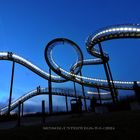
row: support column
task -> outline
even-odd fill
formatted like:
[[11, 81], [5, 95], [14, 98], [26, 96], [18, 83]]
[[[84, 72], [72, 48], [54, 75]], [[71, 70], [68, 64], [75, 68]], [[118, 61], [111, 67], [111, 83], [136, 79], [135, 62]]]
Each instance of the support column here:
[[76, 85], [74, 80], [73, 84], [74, 82], [74, 90], [75, 98], [77, 94], [76, 93]]
[[52, 105], [52, 88], [51, 75], [51, 69], [49, 67], [49, 72], [50, 76], [49, 77], [48, 83], [49, 97], [49, 114], [52, 114], [53, 110]]
[[100, 104], [101, 106], [102, 104], [101, 95], [100, 94], [100, 90], [98, 86], [97, 89], [99, 98]]
[[109, 71], [111, 82], [112, 80], [111, 84], [112, 82], [112, 86], [114, 91], [116, 102], [118, 102], [118, 96], [117, 91], [114, 84], [113, 79], [113, 78], [110, 67], [108, 62], [107, 61], [107, 66]]
[[22, 115], [21, 115], [23, 118], [24, 108], [24, 103], [22, 101]]
[[133, 88], [135, 95], [136, 100], [140, 103], [140, 87], [137, 83], [137, 81], [134, 81]]
[[45, 102], [46, 101], [42, 100], [42, 123], [45, 124]]
[[[82, 92], [84, 97], [84, 101], [85, 111], [87, 111], [87, 107], [85, 95], [85, 92], [83, 84], [81, 85], [82, 87]], [[82, 76], [82, 72], [80, 70], [80, 76]], [[81, 79], [82, 81], [82, 78]]]
[[18, 127], [20, 127], [21, 123], [21, 118], [20, 114], [21, 110], [21, 101], [19, 101], [18, 106]]
[[66, 112], [68, 112], [68, 105], [67, 96], [65, 96], [66, 104]]
[[8, 112], [8, 116], [10, 116], [10, 112], [11, 108], [10, 109], [11, 105], [12, 95], [13, 86], [14, 74], [15, 66], [15, 62], [13, 62], [12, 69], [11, 79], [10, 92], [9, 99]]
[[112, 87], [110, 80], [111, 82], [109, 75], [106, 63], [107, 62], [103, 59], [105, 58], [104, 55], [102, 48], [101, 43], [98, 43], [101, 55], [101, 59], [102, 58], [105, 71], [107, 80], [108, 81], [108, 85], [111, 93], [113, 103], [115, 103], [114, 93]]

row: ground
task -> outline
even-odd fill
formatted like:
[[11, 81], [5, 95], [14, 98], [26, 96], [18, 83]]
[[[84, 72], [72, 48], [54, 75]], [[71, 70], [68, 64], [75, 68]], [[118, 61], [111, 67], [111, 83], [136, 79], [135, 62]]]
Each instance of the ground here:
[[[105, 139], [119, 139], [123, 138], [132, 139], [136, 139], [140, 138], [140, 111], [116, 111], [118, 112], [113, 112], [101, 114], [99, 114], [92, 112], [88, 113], [60, 115], [54, 116], [50, 116], [46, 117], [46, 123], [42, 125], [42, 118], [38, 117], [23, 117], [21, 123], [21, 127], [16, 127], [17, 121], [0, 123], [0, 138], [9, 139], [40, 139], [38, 140], [45, 139], [43, 140], [48, 139], [56, 137], [57, 139], [61, 139], [63, 138], [65, 139], [70, 138], [70, 139], [82, 137], [86, 137], [86, 139], [93, 137], [94, 138], [98, 138], [98, 139], [103, 137]], [[14, 127], [15, 128], [10, 128], [10, 122], [12, 127]]]

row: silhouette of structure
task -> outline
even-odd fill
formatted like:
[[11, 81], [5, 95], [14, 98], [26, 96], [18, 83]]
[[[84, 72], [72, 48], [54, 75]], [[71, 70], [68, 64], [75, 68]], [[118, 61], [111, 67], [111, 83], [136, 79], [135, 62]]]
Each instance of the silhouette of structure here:
[[77, 98], [79, 99], [71, 99], [71, 111], [75, 113], [81, 113], [82, 111], [82, 104], [81, 97]]
[[45, 102], [46, 101], [42, 100], [42, 123], [45, 124]]
[[92, 111], [95, 111], [96, 103], [97, 105], [97, 101], [93, 96], [92, 99], [90, 101], [90, 107]]
[[133, 86], [136, 98], [140, 104], [140, 86], [136, 83], [138, 82], [134, 81], [134, 85]]
[[[139, 87], [140, 81], [132, 82], [134, 81], [128, 82], [130, 81], [119, 81], [113, 80], [113, 78], [109, 64], [109, 55], [104, 52], [101, 45], [102, 42], [107, 40], [123, 38], [140, 38], [140, 26], [137, 24], [134, 24], [130, 25], [117, 25], [104, 28], [100, 30], [99, 30], [92, 35], [88, 37], [88, 39], [86, 43], [86, 47], [89, 54], [97, 58], [95, 59], [88, 59], [84, 60], [83, 58], [83, 54], [79, 46], [74, 42], [68, 39], [64, 38], [57, 38], [51, 41], [46, 45], [45, 52], [45, 58], [47, 63], [49, 67], [49, 73], [46, 72], [41, 69], [27, 60], [11, 52], [0, 52], [0, 60], [6, 60], [11, 61], [13, 62], [10, 88], [9, 103], [8, 107], [1, 108], [1, 112], [8, 109], [7, 113], [10, 114], [10, 112], [13, 108], [17, 106], [19, 100], [22, 103], [28, 99], [34, 96], [42, 94], [49, 94], [49, 112], [51, 115], [53, 111], [52, 98], [52, 94], [57, 94], [59, 93], [53, 91], [52, 84], [52, 82], [63, 83], [61, 82], [72, 81], [74, 82], [74, 94], [70, 95], [65, 93], [63, 94], [66, 98], [66, 109], [68, 112], [68, 108], [67, 97], [70, 96], [76, 98], [80, 96], [76, 94], [76, 90], [75, 83], [79, 83], [80, 84], [82, 88], [82, 93], [83, 91], [81, 98], [84, 99], [84, 105], [86, 110], [87, 110], [86, 99], [89, 99], [89, 97], [85, 96], [84, 86], [93, 87], [98, 89], [99, 98], [100, 100], [100, 104], [102, 104], [102, 102], [100, 96], [100, 89], [102, 89], [110, 92], [112, 98], [112, 102], [114, 103], [118, 102], [118, 98], [117, 91], [118, 89], [127, 90], [134, 90], [139, 101]], [[14, 79], [14, 72], [15, 64], [18, 63], [26, 67], [38, 75], [47, 80], [48, 80], [48, 90], [49, 91], [45, 92], [39, 87], [32, 93], [27, 93], [27, 97], [26, 95], [16, 101], [12, 103], [11, 102], [12, 95], [12, 91]], [[52, 50], [55, 46], [60, 44], [64, 45], [67, 44], [71, 45], [71, 47], [73, 47], [77, 54], [77, 60], [74, 65], [73, 64], [69, 72], [58, 66], [52, 56]], [[88, 77], [83, 76], [81, 70], [82, 72], [82, 67], [86, 65], [96, 65], [98, 64], [103, 64], [107, 80], [103, 79], [99, 79]], [[59, 76], [55, 76], [51, 74], [51, 70], [55, 72]], [[98, 49], [94, 46], [98, 45]]]

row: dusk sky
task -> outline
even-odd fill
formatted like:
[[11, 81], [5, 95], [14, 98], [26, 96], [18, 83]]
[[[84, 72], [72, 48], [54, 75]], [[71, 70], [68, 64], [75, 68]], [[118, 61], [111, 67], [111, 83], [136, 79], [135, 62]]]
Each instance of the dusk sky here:
[[[83, 53], [85, 59], [94, 57], [87, 53], [85, 42], [88, 36], [101, 28], [112, 25], [130, 23], [140, 23], [140, 14], [139, 10], [140, 0], [68, 0], [0, 0], [0, 52], [6, 51], [13, 52], [27, 59], [47, 72], [48, 71], [48, 67], [44, 57], [44, 53], [45, 47], [49, 41], [58, 37], [62, 37], [70, 39], [79, 45]], [[140, 58], [139, 54], [140, 50], [140, 39], [119, 39], [104, 42], [102, 43], [104, 52], [105, 51], [110, 55], [110, 61], [109, 61], [114, 80], [131, 81], [135, 80], [140, 81], [140, 67], [139, 62]], [[15, 76], [13, 88], [13, 98], [14, 100], [29, 91], [36, 88], [37, 86], [46, 87], [48, 82], [35, 74], [26, 68], [16, 63], [15, 72]], [[9, 96], [11, 72], [12, 63], [8, 61], [0, 61], [0, 106], [7, 102]], [[55, 47], [53, 54], [54, 58], [58, 64], [67, 70], [69, 70], [70, 66], [75, 62], [76, 58], [74, 50], [68, 46], [59, 48]], [[83, 75], [96, 78], [105, 79], [105, 74], [102, 64], [97, 66], [86, 66], [82, 68]], [[47, 96], [43, 96], [39, 97], [35, 97], [26, 102], [29, 104], [36, 105], [41, 103], [42, 97], [48, 101]], [[53, 101], [55, 105], [61, 106], [65, 105], [63, 97], [54, 97]], [[53, 87], [68, 87], [73, 88], [73, 83], [71, 82], [60, 84], [53, 83]], [[81, 87], [77, 83], [77, 88]]]

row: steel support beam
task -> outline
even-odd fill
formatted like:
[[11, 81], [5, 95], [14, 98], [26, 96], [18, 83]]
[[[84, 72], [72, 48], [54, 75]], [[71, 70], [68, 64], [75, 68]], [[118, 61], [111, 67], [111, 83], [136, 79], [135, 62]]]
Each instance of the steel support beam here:
[[75, 98], [77, 94], [76, 91], [76, 84], [74, 80], [73, 84], [74, 82], [74, 90]]
[[[85, 90], [83, 84], [81, 85], [82, 87], [82, 92], [84, 97], [84, 101], [85, 111], [87, 111], [87, 105], [85, 95]], [[80, 70], [80, 76], [82, 76], [82, 72]], [[81, 79], [82, 81], [82, 78]]]
[[51, 69], [49, 67], [49, 72], [50, 76], [49, 77], [48, 83], [49, 97], [49, 114], [52, 114], [53, 113], [52, 102], [52, 87], [51, 74]]
[[68, 112], [68, 101], [67, 96], [65, 96], [66, 104], [66, 112]]
[[24, 111], [24, 103], [22, 101], [22, 112], [21, 116], [23, 117], [24, 113], [23, 115]]
[[42, 123], [45, 124], [45, 100], [42, 100]]
[[21, 123], [21, 118], [20, 114], [21, 110], [21, 101], [19, 101], [18, 106], [18, 127], [20, 127]]
[[13, 60], [12, 69], [11, 79], [10, 90], [9, 100], [8, 111], [8, 116], [10, 116], [10, 112], [11, 108], [10, 110], [12, 97], [13, 86], [14, 74], [15, 66], [15, 62]]
[[111, 81], [113, 90], [114, 90], [115, 98], [116, 102], [118, 102], [118, 96], [117, 91], [114, 84], [113, 79], [113, 78], [110, 67], [108, 62], [107, 61], [107, 65], [109, 72]]
[[98, 95], [99, 97], [100, 105], [102, 105], [102, 101], [100, 93], [100, 90], [97, 86]]
[[101, 43], [98, 43], [100, 52], [102, 57], [101, 57], [103, 61], [104, 68], [106, 75], [106, 79], [107, 77], [108, 84], [111, 94], [113, 103], [115, 103], [115, 99], [114, 94], [111, 83], [111, 81], [107, 67], [106, 62], [104, 58], [105, 58], [102, 48]]

